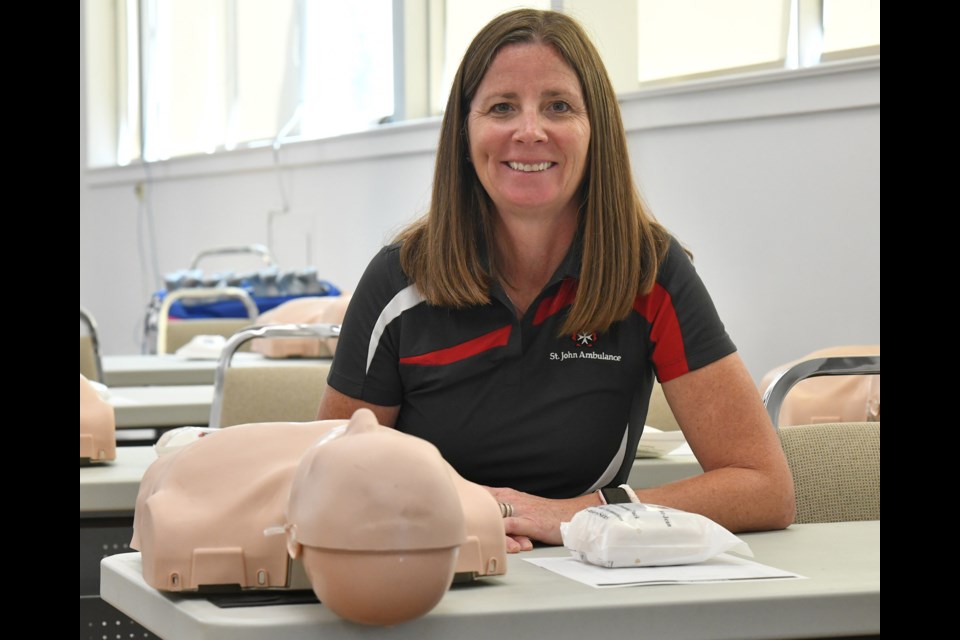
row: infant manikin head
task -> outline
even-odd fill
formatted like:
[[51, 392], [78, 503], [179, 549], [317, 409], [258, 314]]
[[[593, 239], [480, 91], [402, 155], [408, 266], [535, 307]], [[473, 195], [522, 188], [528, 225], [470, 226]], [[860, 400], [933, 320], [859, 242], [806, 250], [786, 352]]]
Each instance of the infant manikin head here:
[[287, 547], [292, 558], [302, 557], [304, 569], [320, 602], [342, 617], [362, 624], [390, 625], [413, 619], [429, 612], [441, 599], [453, 580], [459, 546], [466, 541], [465, 518], [453, 472], [434, 445], [423, 440], [379, 425], [373, 412], [358, 409], [346, 427], [322, 438], [303, 455], [293, 481], [287, 512]]

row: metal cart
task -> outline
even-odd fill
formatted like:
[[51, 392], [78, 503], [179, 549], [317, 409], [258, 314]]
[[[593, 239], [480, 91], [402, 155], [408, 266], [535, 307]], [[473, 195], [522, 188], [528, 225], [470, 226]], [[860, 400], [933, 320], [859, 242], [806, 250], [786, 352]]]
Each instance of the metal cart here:
[[[194, 256], [188, 269], [165, 274], [165, 289], [155, 292], [148, 303], [144, 319], [141, 353], [171, 353], [191, 335], [208, 334], [228, 336], [255, 322], [257, 316], [291, 299], [308, 296], [338, 296], [342, 292], [330, 282], [319, 278], [315, 268], [281, 271], [269, 249], [260, 244], [207, 249]], [[233, 271], [205, 273], [199, 266], [207, 258], [239, 255], [254, 256], [262, 265], [260, 269], [242, 272]]]

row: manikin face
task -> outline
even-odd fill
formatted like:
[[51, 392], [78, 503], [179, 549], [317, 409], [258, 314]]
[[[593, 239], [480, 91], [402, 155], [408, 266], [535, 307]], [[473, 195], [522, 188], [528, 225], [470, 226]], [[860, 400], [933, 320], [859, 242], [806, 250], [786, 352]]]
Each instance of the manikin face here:
[[590, 137], [590, 126], [579, 80], [572, 69], [552, 46], [540, 43], [509, 44], [498, 52], [481, 82], [471, 103], [468, 124], [471, 160], [480, 181], [501, 215], [541, 216], [576, 215], [578, 207], [577, 196], [584, 174]]

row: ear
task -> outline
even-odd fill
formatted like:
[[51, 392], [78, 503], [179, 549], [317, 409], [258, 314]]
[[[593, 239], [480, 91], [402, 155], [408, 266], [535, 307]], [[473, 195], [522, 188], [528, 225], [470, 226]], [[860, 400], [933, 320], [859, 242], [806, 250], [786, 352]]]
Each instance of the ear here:
[[289, 525], [286, 529], [286, 547], [291, 558], [296, 559], [300, 556], [302, 549], [302, 545], [296, 540], [296, 525]]

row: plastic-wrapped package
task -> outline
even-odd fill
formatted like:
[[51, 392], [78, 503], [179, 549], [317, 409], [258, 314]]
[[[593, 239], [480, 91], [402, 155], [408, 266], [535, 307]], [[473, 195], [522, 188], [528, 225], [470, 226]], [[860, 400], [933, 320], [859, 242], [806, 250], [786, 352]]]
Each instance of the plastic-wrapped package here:
[[609, 504], [585, 509], [575, 514], [569, 523], [561, 523], [561, 533], [564, 545], [577, 558], [584, 562], [605, 567], [632, 567], [692, 564], [704, 561], [721, 553], [730, 551], [753, 557], [749, 546], [731, 532], [707, 517], [697, 514], [655, 505], [629, 503], [625, 504]]

